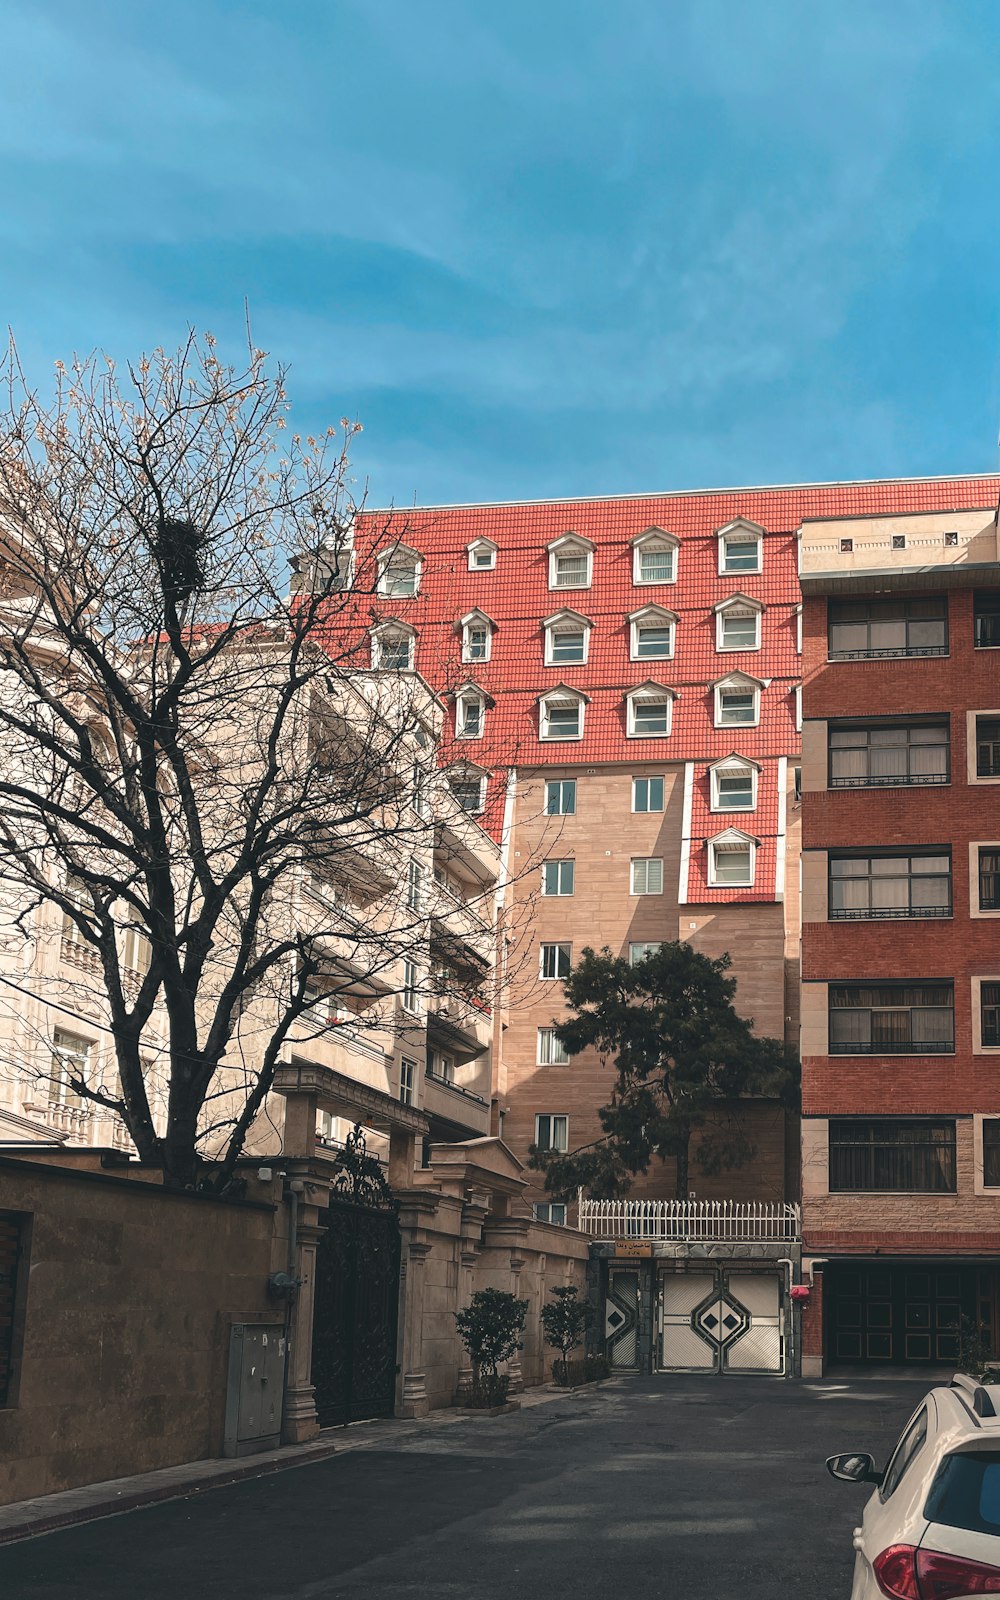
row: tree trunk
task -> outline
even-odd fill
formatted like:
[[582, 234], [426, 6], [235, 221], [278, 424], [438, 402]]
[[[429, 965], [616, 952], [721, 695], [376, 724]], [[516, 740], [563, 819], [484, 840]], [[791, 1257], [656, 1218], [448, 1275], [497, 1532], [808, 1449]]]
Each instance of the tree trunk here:
[[689, 1196], [689, 1157], [690, 1135], [687, 1135], [677, 1150], [676, 1161], [675, 1195], [678, 1201], [686, 1201]]

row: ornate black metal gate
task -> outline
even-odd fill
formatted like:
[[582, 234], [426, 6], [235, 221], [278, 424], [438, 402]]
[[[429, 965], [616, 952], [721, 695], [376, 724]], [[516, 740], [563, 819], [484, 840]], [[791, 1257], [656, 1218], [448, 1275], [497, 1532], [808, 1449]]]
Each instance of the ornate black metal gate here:
[[312, 1375], [318, 1419], [322, 1428], [392, 1414], [394, 1405], [400, 1261], [400, 1236], [396, 1205], [376, 1159], [366, 1153], [363, 1133], [356, 1127], [339, 1162], [328, 1211], [320, 1214], [325, 1232], [317, 1245], [312, 1357]]

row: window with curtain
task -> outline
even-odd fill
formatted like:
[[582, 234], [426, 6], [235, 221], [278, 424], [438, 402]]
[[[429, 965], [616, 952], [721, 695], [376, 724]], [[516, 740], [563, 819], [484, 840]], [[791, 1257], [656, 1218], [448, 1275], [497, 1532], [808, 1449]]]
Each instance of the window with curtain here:
[[981, 1027], [981, 1042], [983, 1046], [990, 1048], [1000, 1047], [1000, 982], [984, 982], [980, 986]]
[[949, 854], [887, 854], [831, 855], [829, 861], [829, 919], [833, 920], [944, 917], [951, 916], [951, 863]]
[[829, 729], [829, 781], [831, 787], [892, 786], [947, 783], [949, 779], [949, 725], [940, 723], [831, 725]]
[[1000, 590], [975, 591], [974, 598], [974, 642], [977, 649], [1000, 647]]
[[832, 1192], [956, 1192], [956, 1133], [954, 1120], [914, 1119], [850, 1119], [831, 1119], [829, 1126], [829, 1187]]
[[1000, 845], [981, 847], [979, 851], [979, 864], [978, 877], [980, 910], [1000, 910]]
[[977, 777], [1000, 777], [1000, 719], [992, 717], [976, 717], [976, 727]]
[[984, 1118], [982, 1125], [983, 1151], [983, 1187], [1000, 1188], [1000, 1118]]
[[833, 600], [829, 601], [828, 624], [829, 655], [831, 659], [874, 659], [905, 656], [935, 656], [948, 654], [947, 601], [945, 597], [921, 597], [892, 600]]
[[949, 981], [912, 983], [834, 984], [829, 985], [829, 1054], [933, 1054], [954, 1052], [954, 984]]

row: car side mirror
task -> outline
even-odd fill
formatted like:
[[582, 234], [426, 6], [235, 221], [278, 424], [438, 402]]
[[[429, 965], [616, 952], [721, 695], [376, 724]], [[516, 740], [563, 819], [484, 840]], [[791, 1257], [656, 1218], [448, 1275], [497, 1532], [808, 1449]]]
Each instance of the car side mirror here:
[[876, 1468], [875, 1458], [869, 1453], [852, 1452], [830, 1456], [826, 1461], [826, 1466], [831, 1475], [840, 1480], [855, 1483], [869, 1483], [880, 1485], [885, 1475]]

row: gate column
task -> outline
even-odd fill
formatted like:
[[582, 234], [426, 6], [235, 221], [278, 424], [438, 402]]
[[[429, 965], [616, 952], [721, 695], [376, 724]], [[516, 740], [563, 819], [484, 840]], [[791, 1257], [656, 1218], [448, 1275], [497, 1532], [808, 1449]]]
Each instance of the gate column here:
[[286, 1388], [283, 1413], [282, 1438], [283, 1443], [301, 1443], [316, 1436], [320, 1432], [311, 1377], [313, 1330], [315, 1305], [316, 1250], [323, 1231], [318, 1221], [320, 1207], [328, 1204], [328, 1186], [294, 1179], [300, 1196], [298, 1212], [295, 1270], [299, 1283], [291, 1309]]
[[398, 1417], [416, 1417], [428, 1414], [429, 1405], [423, 1359], [423, 1330], [425, 1303], [425, 1264], [433, 1244], [427, 1237], [427, 1230], [432, 1224], [438, 1208], [438, 1198], [433, 1192], [409, 1190], [399, 1196], [399, 1222], [402, 1238], [402, 1254], [400, 1279], [399, 1352], [399, 1369], [402, 1375], [396, 1410]]
[[[483, 1226], [489, 1211], [491, 1197], [487, 1191], [468, 1190], [463, 1204], [459, 1250], [460, 1267], [457, 1304], [460, 1310], [471, 1303], [474, 1284], [474, 1271], [482, 1246]], [[468, 1397], [472, 1386], [473, 1368], [463, 1345], [457, 1388], [457, 1399], [462, 1404]]]

